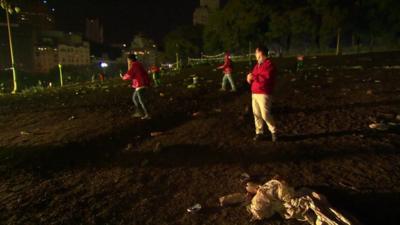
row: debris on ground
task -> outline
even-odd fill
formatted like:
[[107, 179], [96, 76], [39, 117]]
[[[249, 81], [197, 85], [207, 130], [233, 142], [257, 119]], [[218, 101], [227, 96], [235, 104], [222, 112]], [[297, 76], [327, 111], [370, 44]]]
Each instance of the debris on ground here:
[[130, 143], [124, 148], [125, 151], [129, 151], [133, 149], [133, 145], [134, 144]]
[[253, 220], [261, 220], [268, 219], [277, 214], [286, 220], [295, 219], [299, 221], [307, 222], [311, 225], [345, 225], [358, 224], [357, 220], [351, 221], [331, 206], [330, 204], [324, 196], [306, 188], [296, 190], [285, 183], [287, 182], [276, 179], [272, 179], [262, 185], [259, 185], [255, 183], [247, 183], [246, 188], [247, 194], [237, 193], [225, 196], [219, 199], [220, 205], [223, 207], [243, 203], [247, 204], [247, 211], [252, 214]]
[[390, 128], [388, 124], [382, 123], [373, 123], [368, 126], [372, 129], [375, 129], [381, 131], [385, 131], [389, 129]]
[[234, 193], [236, 194], [232, 194], [221, 197], [219, 199], [220, 206], [223, 207], [235, 205], [242, 203], [245, 203], [248, 198], [248, 195], [244, 193]]
[[150, 135], [152, 137], [156, 137], [160, 136], [164, 134], [163, 132], [151, 132]]
[[25, 131], [21, 131], [20, 134], [21, 136], [25, 136], [32, 135], [32, 133], [30, 132]]
[[196, 112], [192, 114], [192, 117], [199, 117], [205, 114], [201, 112]]
[[153, 150], [153, 153], [160, 153], [162, 149], [162, 145], [161, 142], [157, 142]]
[[386, 131], [400, 126], [400, 123], [388, 122], [382, 122], [378, 123], [373, 123], [368, 126], [372, 129], [374, 129], [380, 131]]
[[199, 204], [196, 204], [191, 207], [187, 209], [187, 212], [191, 213], [195, 213], [200, 211], [202, 208], [203, 207]]
[[68, 120], [71, 121], [76, 119], [76, 117], [74, 116], [70, 116]]

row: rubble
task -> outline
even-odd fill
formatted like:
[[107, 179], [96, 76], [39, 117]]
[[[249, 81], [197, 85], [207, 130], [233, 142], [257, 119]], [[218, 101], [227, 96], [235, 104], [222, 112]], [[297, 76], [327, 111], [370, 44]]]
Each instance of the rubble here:
[[25, 136], [32, 135], [32, 133], [30, 132], [25, 131], [21, 131], [20, 134], [21, 136]]
[[262, 185], [260, 185], [253, 183], [247, 183], [246, 188], [247, 194], [241, 193], [236, 193], [219, 198], [219, 202], [222, 207], [243, 203], [247, 204], [247, 211], [252, 214], [253, 220], [259, 220], [268, 219], [277, 214], [286, 219], [294, 219], [300, 221], [307, 222], [311, 225], [345, 225], [360, 224], [356, 220], [352, 218], [355, 221], [351, 221], [340, 213], [339, 211], [333, 208], [324, 196], [306, 188], [303, 188], [296, 191], [295, 189], [291, 187], [284, 181], [276, 179], [272, 179]]
[[369, 128], [374, 129], [381, 131], [386, 131], [391, 127], [387, 124], [383, 123], [373, 123], [369, 125]]
[[203, 207], [199, 204], [195, 204], [195, 205], [187, 209], [187, 212], [191, 213], [195, 213], [201, 210], [202, 208]]
[[236, 194], [232, 194], [221, 197], [219, 199], [220, 206], [223, 207], [234, 205], [235, 205], [246, 202], [247, 198], [247, 194], [243, 193], [234, 193]]
[[160, 136], [164, 134], [163, 132], [151, 132], [150, 135], [152, 137], [156, 137]]

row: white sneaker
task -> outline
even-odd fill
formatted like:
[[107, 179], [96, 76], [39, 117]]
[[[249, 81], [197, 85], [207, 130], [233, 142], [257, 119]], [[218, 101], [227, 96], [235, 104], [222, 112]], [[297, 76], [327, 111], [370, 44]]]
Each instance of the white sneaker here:
[[143, 117], [143, 114], [142, 114], [138, 112], [135, 113], [131, 115], [133, 116], [131, 117], [135, 118], [139, 118]]
[[151, 116], [147, 115], [144, 116], [140, 118], [143, 120], [150, 120], [151, 118]]

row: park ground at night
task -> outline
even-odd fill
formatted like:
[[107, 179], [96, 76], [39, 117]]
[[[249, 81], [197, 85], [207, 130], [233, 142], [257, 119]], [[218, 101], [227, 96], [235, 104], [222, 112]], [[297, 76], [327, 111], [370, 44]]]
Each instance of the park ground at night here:
[[[51, 89], [33, 94], [5, 95], [0, 97], [0, 224], [179, 224], [249, 224], [251, 217], [244, 207], [218, 208], [218, 197], [245, 190], [239, 178], [242, 173], [248, 173], [266, 181], [276, 175], [283, 177], [294, 187], [310, 187], [325, 195], [336, 208], [355, 217], [363, 223], [393, 225], [398, 224], [400, 212], [400, 126], [384, 131], [370, 129], [369, 124], [378, 121], [400, 123], [395, 117], [400, 114], [400, 52], [343, 56], [306, 57], [304, 72], [295, 73], [295, 58], [274, 59], [279, 70], [273, 110], [280, 132], [280, 142], [253, 142], [254, 128], [249, 87], [245, 82], [246, 65], [236, 64], [234, 76], [240, 90], [235, 93], [218, 91], [222, 75], [210, 65], [184, 69], [179, 75], [163, 77], [163, 86], [150, 92], [152, 119], [148, 121], [132, 119], [131, 90], [125, 82], [119, 80], [68, 86], [62, 89]], [[256, 224], [299, 224], [295, 221], [284, 221], [275, 216], [272, 220], [251, 223]], [[193, 73], [200, 77], [200, 87], [193, 89], [186, 88]], [[190, 215], [185, 209], [199, 202], [204, 210]]]

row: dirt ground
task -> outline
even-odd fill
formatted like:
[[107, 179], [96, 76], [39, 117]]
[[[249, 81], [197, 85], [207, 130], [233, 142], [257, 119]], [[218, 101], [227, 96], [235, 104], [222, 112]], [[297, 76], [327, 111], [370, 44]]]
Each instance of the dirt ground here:
[[[295, 221], [285, 221], [277, 216], [268, 221], [250, 222], [251, 217], [243, 206], [218, 208], [218, 197], [245, 190], [238, 177], [243, 173], [249, 173], [261, 181], [266, 181], [276, 175], [283, 177], [296, 188], [309, 187], [327, 196], [332, 205], [341, 211], [352, 215], [365, 224], [398, 225], [400, 221], [400, 131], [397, 126], [387, 131], [372, 130], [368, 126], [375, 121], [400, 123], [395, 117], [400, 114], [400, 52], [354, 56], [307, 58], [305, 72], [295, 73], [295, 58], [275, 60], [279, 70], [279, 80], [274, 98], [273, 111], [280, 131], [279, 142], [253, 142], [254, 129], [249, 88], [244, 79], [248, 69], [243, 65], [236, 65], [234, 76], [240, 90], [235, 93], [218, 91], [222, 75], [210, 66], [186, 69], [179, 75], [164, 78], [163, 87], [152, 90], [149, 96], [153, 118], [147, 122], [132, 118], [131, 90], [125, 82], [115, 80], [100, 84], [87, 83], [27, 96], [0, 96], [0, 224], [133, 224], [137, 225], [162, 224], [302, 224]], [[199, 75], [201, 87], [194, 89], [186, 89], [192, 74]], [[185, 209], [199, 202], [204, 209], [196, 214], [188, 214]], [[151, 132], [163, 132], [152, 138]]]

